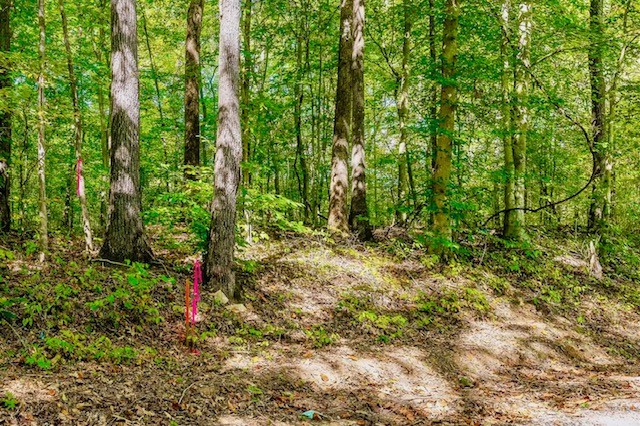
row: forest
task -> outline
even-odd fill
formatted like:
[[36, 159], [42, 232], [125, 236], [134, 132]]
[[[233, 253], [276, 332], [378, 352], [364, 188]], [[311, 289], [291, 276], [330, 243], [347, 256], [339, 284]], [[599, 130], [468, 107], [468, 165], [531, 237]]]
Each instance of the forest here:
[[640, 115], [640, 2], [633, 0], [167, 0], [0, 0], [0, 425], [178, 425], [640, 425]]

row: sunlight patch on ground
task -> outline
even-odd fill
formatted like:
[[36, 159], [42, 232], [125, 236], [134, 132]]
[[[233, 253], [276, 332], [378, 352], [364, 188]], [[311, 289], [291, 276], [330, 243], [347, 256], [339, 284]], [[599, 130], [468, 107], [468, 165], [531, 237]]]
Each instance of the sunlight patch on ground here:
[[260, 356], [238, 353], [225, 362], [225, 369], [239, 369], [262, 373], [270, 371], [283, 371], [292, 372], [308, 383], [312, 384], [324, 392], [331, 392], [349, 390], [369, 390], [381, 399], [412, 406], [431, 416], [451, 415], [458, 405], [458, 397], [447, 381], [428, 365], [423, 362], [424, 354], [419, 348], [413, 347], [389, 348], [380, 353], [361, 353], [347, 346], [341, 346], [327, 350], [307, 351], [303, 353], [283, 353], [275, 348]]
[[19, 402], [33, 403], [34, 402], [51, 401], [57, 393], [56, 389], [50, 385], [46, 386], [40, 382], [25, 378], [21, 379], [16, 379], [0, 385], [0, 396], [10, 392]]
[[346, 289], [351, 287], [350, 283], [344, 281], [345, 275], [357, 281], [371, 285], [379, 285], [383, 284], [379, 273], [376, 267], [372, 265], [365, 265], [362, 261], [339, 255], [328, 249], [324, 248], [317, 248], [319, 249], [301, 251], [282, 258], [281, 262], [289, 262], [295, 264], [301, 265], [312, 274], [314, 278], [321, 278], [330, 281], [334, 286], [341, 285]]
[[400, 403], [416, 406], [434, 415], [450, 414], [453, 409], [457, 398], [452, 388], [437, 372], [423, 362], [424, 355], [419, 348], [411, 347], [390, 348], [379, 354], [359, 353], [348, 347], [344, 346], [325, 351], [318, 351], [312, 358], [299, 360], [293, 364], [302, 379], [315, 385], [324, 391], [347, 389], [370, 388], [372, 392], [377, 392], [380, 399], [390, 399]]
[[279, 426], [288, 426], [291, 424], [278, 421], [273, 421], [266, 418], [262, 419], [249, 418], [232, 415], [225, 415], [218, 418], [216, 424], [223, 426], [264, 426], [268, 425]]

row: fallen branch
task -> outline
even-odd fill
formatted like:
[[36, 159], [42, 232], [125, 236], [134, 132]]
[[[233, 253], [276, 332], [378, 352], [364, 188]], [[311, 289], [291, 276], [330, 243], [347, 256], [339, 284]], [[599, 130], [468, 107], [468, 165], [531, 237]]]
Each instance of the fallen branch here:
[[118, 266], [131, 267], [131, 264], [127, 264], [115, 261], [112, 261], [108, 259], [98, 258], [96, 259], [92, 259], [89, 261], [93, 262], [97, 262], [106, 263]]

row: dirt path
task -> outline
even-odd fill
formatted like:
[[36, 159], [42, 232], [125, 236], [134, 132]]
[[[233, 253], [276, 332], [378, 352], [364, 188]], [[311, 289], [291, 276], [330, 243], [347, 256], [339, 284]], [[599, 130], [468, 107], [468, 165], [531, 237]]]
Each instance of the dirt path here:
[[[89, 362], [63, 364], [53, 372], [38, 372], [12, 360], [0, 374], [0, 396], [11, 394], [18, 402], [16, 410], [0, 410], [0, 424], [183, 425], [293, 425], [313, 423], [332, 425], [490, 424], [555, 425], [640, 425], [640, 377], [633, 363], [615, 353], [608, 344], [586, 333], [569, 318], [542, 312], [516, 295], [497, 295], [483, 283], [439, 274], [412, 260], [400, 262], [395, 257], [366, 248], [336, 249], [317, 243], [300, 247], [290, 243], [256, 248], [245, 253], [245, 258], [265, 265], [256, 272], [243, 309], [236, 306], [204, 307], [205, 322], [216, 324], [198, 345], [199, 354], [189, 353], [181, 343], [181, 312], [165, 312], [166, 321], [155, 336], [145, 336], [147, 354], [128, 366]], [[636, 314], [629, 312], [607, 326], [614, 330], [625, 329], [628, 342], [637, 341]], [[310, 409], [316, 413], [312, 421], [301, 416]]]

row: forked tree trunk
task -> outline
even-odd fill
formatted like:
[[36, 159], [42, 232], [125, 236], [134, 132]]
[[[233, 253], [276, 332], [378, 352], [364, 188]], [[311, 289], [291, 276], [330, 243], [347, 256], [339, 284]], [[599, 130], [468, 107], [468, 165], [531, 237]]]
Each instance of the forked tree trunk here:
[[352, 25], [353, 0], [342, 0], [340, 12], [340, 34], [337, 88], [335, 109], [332, 156], [328, 225], [328, 229], [333, 232], [348, 233], [347, 201], [348, 181], [348, 143], [351, 124], [352, 93], [351, 78], [352, 50], [353, 52]]
[[236, 285], [233, 267], [235, 240], [235, 229], [237, 192], [241, 177], [242, 148], [239, 98], [240, 38], [240, 0], [219, 0], [220, 18], [219, 57], [219, 92], [217, 144], [215, 162], [214, 195], [211, 224], [209, 234], [208, 248], [205, 261], [207, 282], [212, 289], [220, 289], [230, 298], [238, 297], [240, 290]]
[[447, 192], [450, 178], [452, 163], [452, 145], [455, 122], [455, 112], [457, 104], [457, 89], [455, 81], [455, 71], [457, 52], [458, 19], [460, 12], [460, 0], [446, 0], [445, 11], [445, 17], [443, 33], [442, 76], [441, 103], [439, 113], [439, 119], [440, 125], [437, 138], [436, 157], [433, 178], [433, 199], [434, 205], [433, 228], [436, 235], [445, 240], [451, 240], [450, 207]]
[[[12, 137], [10, 104], [5, 101], [6, 109], [0, 110], [0, 232], [9, 232], [11, 224], [10, 201], [9, 203], [10, 188], [9, 169], [11, 153], [11, 141]], [[10, 66], [4, 57], [10, 50], [11, 33], [10, 22], [10, 16], [11, 0], [0, 0], [0, 93], [11, 89]]]
[[361, 240], [370, 240], [372, 236], [372, 230], [370, 225], [366, 195], [365, 131], [364, 127], [365, 109], [364, 72], [364, 50], [365, 0], [354, 0], [353, 9], [353, 43], [352, 66], [353, 109], [352, 114], [352, 195], [349, 222], [351, 230], [356, 233]]
[[153, 258], [152, 251], [145, 235], [141, 214], [139, 131], [140, 121], [139, 84], [137, 44], [137, 25], [136, 0], [111, 0], [111, 29], [112, 49], [111, 60], [112, 74], [111, 97], [111, 133], [112, 139], [109, 207], [108, 223], [103, 245], [100, 251], [100, 257], [116, 261], [127, 261], [150, 262]]
[[197, 178], [194, 168], [200, 166], [200, 122], [199, 118], [200, 90], [200, 54], [202, 21], [204, 0], [192, 0], [188, 9], [187, 24], [187, 34], [185, 50], [185, 110], [184, 114], [185, 120], [184, 175], [186, 179], [193, 180]]
[[62, 21], [63, 37], [66, 52], [72, 103], [74, 114], [74, 143], [76, 163], [77, 187], [77, 194], [79, 198], [81, 207], [83, 226], [83, 230], [85, 238], [85, 247], [88, 252], [93, 250], [92, 232], [90, 224], [86, 198], [83, 172], [82, 143], [82, 132], [83, 132], [81, 111], [80, 110], [77, 86], [77, 81], [74, 69], [72, 52], [68, 34], [68, 29], [67, 18], [64, 7], [64, 0], [59, 0], [59, 7]]
[[39, 197], [40, 235], [40, 261], [45, 261], [45, 254], [48, 249], [48, 220], [45, 171], [46, 157], [45, 132], [46, 123], [44, 118], [45, 112], [45, 96], [44, 92], [45, 76], [45, 51], [46, 35], [45, 12], [45, 0], [38, 0], [39, 43], [39, 53], [40, 67], [38, 81], [38, 113], [39, 117], [38, 136], [38, 156], [37, 161], [38, 167]]

